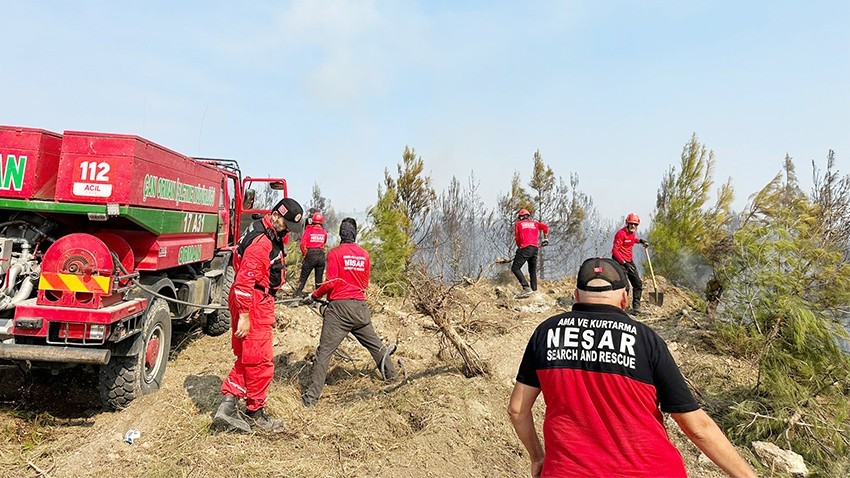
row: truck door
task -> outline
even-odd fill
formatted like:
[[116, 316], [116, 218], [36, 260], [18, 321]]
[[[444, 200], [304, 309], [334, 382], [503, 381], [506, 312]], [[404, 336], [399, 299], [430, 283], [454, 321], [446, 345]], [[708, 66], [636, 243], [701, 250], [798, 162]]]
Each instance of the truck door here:
[[220, 221], [217, 239], [217, 248], [224, 248], [234, 244], [234, 238], [239, 236], [238, 225], [233, 219], [236, 214], [236, 177], [225, 176], [222, 180], [222, 193], [219, 208]]

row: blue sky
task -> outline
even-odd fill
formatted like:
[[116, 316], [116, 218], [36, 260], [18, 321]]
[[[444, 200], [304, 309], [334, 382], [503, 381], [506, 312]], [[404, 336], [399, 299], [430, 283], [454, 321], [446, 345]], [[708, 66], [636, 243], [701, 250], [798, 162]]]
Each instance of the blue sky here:
[[238, 159], [246, 176], [286, 176], [293, 196], [306, 202], [315, 182], [340, 211], [362, 210], [373, 203], [385, 168], [394, 169], [406, 144], [416, 148], [439, 190], [455, 175], [464, 181], [474, 170], [482, 196], [491, 206], [508, 187], [514, 170], [527, 182], [536, 148], [559, 177], [578, 173], [581, 189], [592, 197], [602, 217], [619, 220], [630, 210], [649, 218], [663, 173], [675, 163], [693, 131], [716, 155], [716, 182], [732, 177], [738, 209], [779, 171], [786, 152], [795, 158], [804, 188], [810, 188], [811, 159], [823, 166], [829, 148], [836, 151], [839, 171], [850, 174], [850, 2], [593, 1], [571, 2], [297, 0], [292, 2], [166, 1], [132, 2], [4, 2], [0, 124], [140, 135], [184, 154]]

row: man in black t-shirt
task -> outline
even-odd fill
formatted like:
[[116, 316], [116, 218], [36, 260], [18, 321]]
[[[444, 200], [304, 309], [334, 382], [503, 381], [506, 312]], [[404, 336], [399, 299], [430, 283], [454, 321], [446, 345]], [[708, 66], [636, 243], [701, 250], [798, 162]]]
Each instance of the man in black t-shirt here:
[[[613, 259], [593, 258], [583, 262], [577, 277], [576, 303], [572, 311], [551, 317], [538, 326], [527, 345], [509, 404], [509, 413], [517, 434], [530, 454], [533, 476], [555, 477], [578, 476], [686, 477], [683, 459], [667, 437], [662, 412], [670, 413], [687, 435], [706, 455], [731, 476], [755, 477], [754, 473], [713, 421], [699, 406], [687, 386], [664, 341], [649, 327], [630, 318], [624, 311], [627, 304], [627, 275]], [[532, 407], [541, 390], [547, 403], [543, 428], [546, 450], [545, 454], [534, 426]]]

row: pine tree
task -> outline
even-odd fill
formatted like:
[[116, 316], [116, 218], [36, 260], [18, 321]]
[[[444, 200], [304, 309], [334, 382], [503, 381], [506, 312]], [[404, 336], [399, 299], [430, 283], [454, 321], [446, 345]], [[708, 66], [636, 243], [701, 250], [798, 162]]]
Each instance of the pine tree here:
[[823, 224], [825, 239], [831, 241], [844, 252], [845, 261], [850, 259], [850, 175], [840, 176], [838, 171], [835, 167], [835, 153], [831, 149], [828, 153], [826, 169], [822, 176], [820, 171], [812, 160], [814, 187], [811, 196], [813, 202], [820, 207], [819, 214], [819, 221]]
[[[535, 191], [535, 195], [531, 198], [534, 205], [534, 217], [539, 221], [546, 223], [552, 223], [554, 219], [554, 211], [556, 207], [555, 192], [556, 194], [556, 179], [553, 170], [543, 162], [542, 156], [538, 148], [533, 155], [533, 167], [531, 179], [528, 184], [531, 189]], [[538, 253], [538, 270], [540, 279], [545, 279], [545, 254], [542, 248]]]
[[405, 293], [407, 286], [405, 271], [414, 250], [413, 245], [407, 233], [409, 229], [409, 218], [400, 207], [396, 191], [393, 187], [379, 188], [377, 204], [369, 209], [368, 213], [372, 223], [372, 227], [366, 231], [363, 240], [363, 245], [370, 253], [372, 265], [371, 276], [372, 281], [383, 288], [384, 292], [391, 295], [401, 295]]
[[724, 318], [732, 322], [716, 324], [723, 341], [734, 344], [730, 349], [739, 352], [748, 350], [758, 363], [758, 375], [752, 394], [734, 410], [731, 420], [750, 425], [736, 428], [735, 435], [748, 442], [756, 439], [779, 442], [804, 455], [808, 462], [825, 467], [837, 455], [846, 455], [849, 441], [847, 391], [850, 386], [850, 360], [838, 347], [835, 335], [843, 332], [837, 321], [850, 303], [850, 265], [844, 261], [842, 251], [827, 237], [821, 209], [800, 189], [791, 158], [786, 157], [783, 169], [771, 182], [755, 195], [742, 215], [740, 227], [734, 234], [731, 251], [717, 271], [723, 290], [722, 301]]
[[396, 201], [401, 210], [409, 219], [405, 232], [415, 243], [419, 243], [426, 234], [430, 226], [428, 220], [430, 211], [436, 198], [436, 194], [431, 184], [431, 177], [424, 174], [424, 161], [421, 156], [416, 157], [415, 148], [405, 146], [402, 158], [402, 162], [397, 165], [397, 178], [392, 178], [387, 170], [385, 173], [385, 185], [388, 189], [393, 188], [396, 192]]
[[683, 149], [678, 169], [672, 166], [665, 174], [658, 192], [655, 210], [652, 219], [652, 226], [647, 236], [653, 250], [653, 264], [657, 274], [662, 275], [678, 285], [697, 290], [705, 286], [713, 274], [714, 264], [721, 259], [725, 250], [720, 244], [728, 243], [729, 234], [728, 229], [732, 216], [730, 206], [734, 196], [730, 180], [718, 190], [716, 204], [711, 208], [706, 208], [713, 183], [714, 153], [699, 142], [694, 133]]

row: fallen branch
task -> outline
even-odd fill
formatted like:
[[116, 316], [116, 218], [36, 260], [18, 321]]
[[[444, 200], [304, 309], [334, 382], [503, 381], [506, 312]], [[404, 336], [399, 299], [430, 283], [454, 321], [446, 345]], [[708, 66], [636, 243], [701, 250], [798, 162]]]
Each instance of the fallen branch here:
[[39, 476], [45, 478], [51, 478], [49, 474], [48, 474], [42, 470], [36, 465], [30, 461], [27, 461], [28, 466], [32, 468], [37, 474], [37, 476]]
[[825, 425], [811, 424], [804, 421], [796, 416], [796, 415], [790, 419], [784, 419], [758, 413], [741, 410], [731, 405], [729, 408], [738, 412], [753, 416], [753, 421], [749, 422], [752, 424], [756, 419], [762, 418], [789, 424], [789, 427], [794, 426], [799, 426], [811, 428], [817, 428], [826, 429], [839, 432], [840, 433], [850, 433], [850, 430]]
[[434, 322], [443, 336], [455, 349], [464, 361], [464, 373], [467, 377], [471, 377], [488, 373], [488, 367], [478, 354], [460, 335], [453, 326], [448, 311], [451, 301], [451, 292], [453, 287], [445, 288], [434, 279], [429, 276], [423, 270], [415, 274], [411, 283], [411, 297], [416, 310], [430, 317]]

